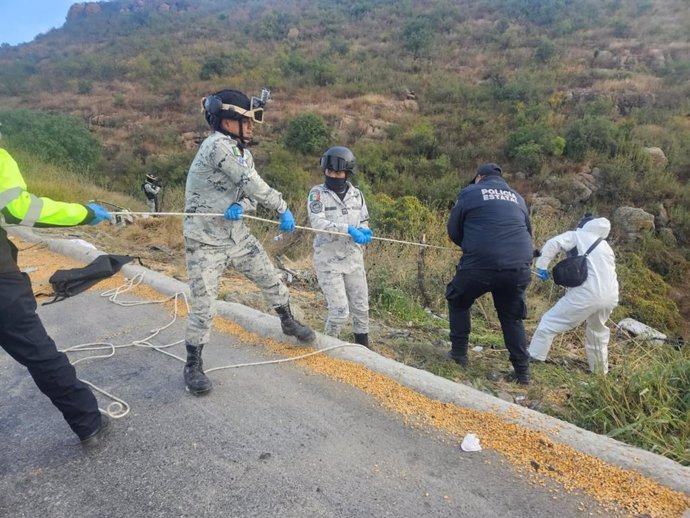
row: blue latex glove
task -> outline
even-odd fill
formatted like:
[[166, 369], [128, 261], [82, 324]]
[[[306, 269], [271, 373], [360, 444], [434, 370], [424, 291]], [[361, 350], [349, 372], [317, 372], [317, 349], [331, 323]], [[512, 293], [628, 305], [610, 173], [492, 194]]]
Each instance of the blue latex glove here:
[[280, 216], [280, 221], [279, 230], [289, 232], [294, 232], [295, 228], [295, 223], [294, 218], [290, 210], [291, 209], [286, 209]]
[[95, 225], [100, 223], [104, 221], [110, 221], [111, 217], [110, 213], [103, 207], [95, 203], [90, 203], [85, 205], [92, 210], [94, 214], [94, 218], [88, 223], [91, 225]]
[[348, 225], [348, 232], [352, 238], [355, 243], [360, 245], [364, 245], [371, 241], [371, 236], [366, 234], [360, 229], [357, 228], [352, 225]]
[[549, 279], [549, 275], [547, 270], [538, 268], [536, 270], [537, 275], [541, 280], [545, 281]]
[[243, 212], [243, 208], [238, 203], [234, 203], [228, 207], [224, 214], [225, 219], [233, 221], [237, 221], [241, 220]]
[[371, 242], [372, 238], [373, 232], [371, 229], [364, 227], [358, 227], [358, 230], [365, 236], [366, 240], [367, 241], [363, 244], [368, 244]]

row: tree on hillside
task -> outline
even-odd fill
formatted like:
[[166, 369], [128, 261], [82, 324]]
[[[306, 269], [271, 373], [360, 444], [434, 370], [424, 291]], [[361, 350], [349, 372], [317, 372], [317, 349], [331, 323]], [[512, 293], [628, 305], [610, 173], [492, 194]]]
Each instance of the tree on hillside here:
[[285, 138], [285, 143], [288, 149], [299, 152], [303, 154], [315, 154], [324, 151], [327, 147], [330, 141], [330, 134], [323, 119], [318, 114], [309, 113], [300, 116], [290, 121], [287, 128]]

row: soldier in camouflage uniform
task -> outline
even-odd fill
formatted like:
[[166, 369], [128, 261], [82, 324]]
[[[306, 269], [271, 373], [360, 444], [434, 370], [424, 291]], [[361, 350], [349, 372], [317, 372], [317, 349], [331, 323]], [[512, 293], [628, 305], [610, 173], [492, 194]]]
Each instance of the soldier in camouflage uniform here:
[[201, 355], [203, 347], [209, 340], [212, 321], [216, 313], [215, 302], [217, 298], [219, 278], [225, 269], [230, 266], [241, 272], [258, 286], [268, 304], [280, 315], [283, 332], [304, 342], [311, 342], [316, 336], [311, 329], [294, 319], [290, 309], [288, 291], [261, 245], [241, 220], [243, 212], [253, 210], [255, 201], [280, 214], [280, 230], [294, 232], [294, 219], [280, 193], [268, 186], [255, 170], [253, 158], [246, 145], [253, 135], [253, 122], [263, 122], [263, 100], [253, 97], [251, 101], [244, 93], [234, 90], [223, 90], [204, 99], [203, 105], [206, 119], [214, 132], [203, 141], [190, 167], [186, 185], [186, 213], [224, 213], [225, 217], [186, 216], [184, 222], [185, 249], [192, 302], [186, 333], [187, 362], [184, 371], [184, 378], [188, 390], [195, 395], [206, 393], [212, 388], [211, 380], [203, 373]]
[[371, 241], [372, 232], [368, 227], [368, 211], [362, 192], [347, 180], [353, 174], [356, 164], [355, 157], [348, 148], [337, 146], [327, 150], [321, 158], [321, 166], [325, 176], [325, 182], [312, 188], [308, 197], [308, 211], [312, 228], [349, 234], [351, 238], [325, 233], [317, 233], [314, 242], [314, 265], [319, 283], [328, 304], [328, 315], [325, 326], [325, 333], [336, 338], [352, 313], [354, 342], [368, 347], [369, 318], [368, 291], [362, 248]]

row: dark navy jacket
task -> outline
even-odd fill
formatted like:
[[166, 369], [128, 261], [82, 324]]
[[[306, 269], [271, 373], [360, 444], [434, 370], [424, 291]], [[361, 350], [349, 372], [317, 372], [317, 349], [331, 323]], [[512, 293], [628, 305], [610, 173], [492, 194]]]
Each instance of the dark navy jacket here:
[[486, 269], [495, 270], [529, 268], [533, 257], [533, 250], [529, 215], [524, 199], [516, 192], [511, 189], [501, 176], [486, 176], [478, 183], [469, 186], [462, 190], [448, 220], [447, 228], [450, 239], [462, 248], [463, 253], [458, 268], [464, 269]]

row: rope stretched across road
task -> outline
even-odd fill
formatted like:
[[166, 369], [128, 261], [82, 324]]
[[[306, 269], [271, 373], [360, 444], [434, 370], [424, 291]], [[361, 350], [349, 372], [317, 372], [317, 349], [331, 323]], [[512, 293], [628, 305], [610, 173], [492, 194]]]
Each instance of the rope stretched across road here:
[[[124, 211], [120, 212], [109, 212], [114, 216], [181, 216], [204, 217], [224, 217], [224, 213], [195, 213], [173, 212], [135, 212]], [[428, 244], [375, 236], [371, 236], [373, 240], [416, 246], [420, 247], [447, 250], [455, 252], [459, 251], [457, 248]], [[310, 231], [316, 233], [330, 234], [351, 237], [347, 233], [323, 230], [303, 226], [295, 225], [295, 229]], [[279, 221], [243, 214], [242, 218], [250, 219], [278, 225]]]

